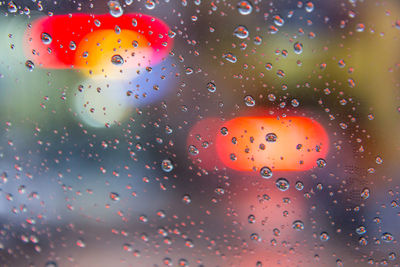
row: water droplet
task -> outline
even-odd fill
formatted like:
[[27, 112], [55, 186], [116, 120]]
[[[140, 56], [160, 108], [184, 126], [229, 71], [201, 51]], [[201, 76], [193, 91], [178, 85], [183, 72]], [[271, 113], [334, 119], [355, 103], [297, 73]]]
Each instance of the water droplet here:
[[382, 234], [381, 239], [385, 242], [389, 243], [393, 241], [394, 239], [393, 235], [390, 233], [386, 232]]
[[31, 60], [27, 60], [25, 63], [26, 68], [30, 71], [30, 72], [34, 70], [35, 66], [33, 62]]
[[314, 4], [312, 2], [308, 2], [305, 4], [305, 8], [306, 12], [310, 12], [309, 13], [313, 11], [314, 9]]
[[321, 232], [320, 236], [320, 240], [324, 242], [328, 241], [330, 238], [329, 234], [326, 232]]
[[118, 193], [112, 192], [109, 194], [110, 199], [114, 201], [119, 201], [120, 199], [120, 197]]
[[319, 168], [324, 168], [327, 164], [325, 160], [326, 159], [320, 158], [318, 159], [317, 159], [316, 163]]
[[119, 2], [117, 1], [112, 0], [107, 3], [107, 4], [109, 8], [109, 12], [113, 17], [117, 18], [123, 15], [123, 10]]
[[383, 158], [379, 156], [377, 156], [375, 162], [380, 165], [381, 164], [383, 163]]
[[366, 233], [367, 231], [366, 232], [366, 227], [364, 226], [360, 226], [356, 228], [356, 232], [357, 234], [362, 235]]
[[52, 37], [47, 33], [43, 32], [41, 35], [41, 39], [44, 44], [49, 45], [52, 41]]
[[251, 107], [255, 106], [256, 103], [253, 97], [249, 95], [244, 98], [244, 103], [245, 101], [246, 106]]
[[45, 267], [57, 267], [58, 266], [56, 262], [54, 261], [49, 261], [45, 263]]
[[243, 0], [238, 2], [237, 7], [238, 10], [241, 15], [248, 15], [252, 12], [253, 8], [252, 4], [248, 1], [247, 0]]
[[284, 20], [281, 16], [277, 15], [276, 14], [273, 18], [273, 20], [276, 26], [282, 27], [283, 26], [285, 21]]
[[265, 138], [267, 142], [276, 142], [277, 140], [277, 135], [274, 133], [268, 133]]
[[190, 204], [191, 202], [191, 198], [189, 194], [185, 194], [182, 199], [182, 202], [186, 204]]
[[81, 239], [78, 239], [76, 243], [77, 246], [82, 248], [86, 247], [86, 246], [85, 242]]
[[368, 240], [364, 237], [360, 237], [359, 242], [360, 245], [366, 246], [368, 244]]
[[112, 55], [111, 61], [114, 65], [119, 66], [123, 65], [124, 63], [124, 59], [119, 55], [114, 55], [113, 57]]
[[299, 191], [303, 190], [304, 186], [304, 185], [301, 181], [297, 181], [295, 185], [295, 188]]
[[294, 221], [292, 224], [292, 228], [298, 231], [304, 230], [304, 223], [302, 221], [298, 220]]
[[365, 200], [369, 198], [370, 196], [370, 189], [368, 188], [364, 188], [361, 193], [361, 197]]
[[252, 233], [250, 236], [250, 238], [252, 241], [256, 241], [261, 242], [261, 240], [260, 236], [256, 233]]
[[249, 32], [247, 28], [244, 26], [241, 25], [237, 27], [234, 31], [234, 35], [240, 39], [244, 39], [248, 37], [249, 36]]
[[190, 145], [189, 148], [189, 153], [192, 155], [198, 155], [199, 153], [199, 151], [196, 146], [192, 145]]
[[174, 168], [172, 163], [171, 160], [167, 159], [164, 159], [161, 164], [161, 167], [164, 172], [171, 172], [173, 169]]
[[273, 175], [272, 170], [268, 167], [265, 166], [261, 168], [260, 173], [262, 177], [266, 179], [270, 179]]
[[18, 9], [18, 8], [14, 2], [13, 1], [9, 1], [11, 2], [8, 2], [7, 9], [10, 13], [16, 13]]
[[207, 82], [207, 87], [208, 91], [214, 93], [216, 90], [216, 86], [213, 82], [209, 82], [208, 84]]
[[221, 134], [224, 136], [226, 136], [228, 133], [228, 129], [226, 127], [222, 127], [220, 130]]
[[74, 41], [71, 41], [69, 45], [69, 49], [71, 50], [75, 50], [76, 49], [76, 45]]
[[155, 1], [151, 0], [146, 0], [145, 5], [145, 7], [149, 10], [150, 10], [154, 9], [156, 5]]
[[289, 183], [287, 179], [283, 178], [280, 178], [276, 180], [276, 185], [279, 190], [284, 191], [288, 190], [289, 188]]
[[94, 22], [95, 26], [100, 27], [101, 26], [101, 22], [100, 21], [96, 19], [95, 21], [94, 19]]
[[222, 57], [226, 60], [232, 63], [236, 63], [237, 59], [236, 56], [231, 53], [224, 53]]
[[252, 214], [251, 213], [248, 217], [248, 222], [252, 224], [256, 222], [256, 219], [254, 215]]
[[294, 52], [297, 54], [301, 54], [303, 51], [303, 44], [299, 42], [296, 42], [293, 47], [294, 47]]

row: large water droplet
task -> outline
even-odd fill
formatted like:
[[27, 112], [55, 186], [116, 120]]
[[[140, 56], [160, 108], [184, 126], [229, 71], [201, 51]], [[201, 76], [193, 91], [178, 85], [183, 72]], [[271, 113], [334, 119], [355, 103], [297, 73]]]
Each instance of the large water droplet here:
[[114, 65], [119, 66], [123, 65], [124, 61], [124, 59], [119, 55], [114, 55], [113, 57], [112, 55], [111, 61]]
[[260, 173], [262, 177], [266, 179], [270, 179], [273, 175], [272, 170], [268, 167], [265, 166], [261, 168]]
[[43, 32], [41, 35], [41, 39], [44, 44], [49, 45], [52, 41], [52, 37], [47, 33]]
[[303, 44], [299, 42], [296, 42], [293, 47], [294, 47], [294, 52], [297, 54], [301, 54], [303, 51]]
[[288, 190], [289, 188], [289, 183], [287, 179], [283, 178], [280, 178], [276, 180], [276, 185], [279, 190], [284, 191]]
[[34, 63], [30, 60], [27, 60], [25, 63], [25, 65], [29, 71], [33, 71], [35, 67]]
[[252, 4], [248, 1], [247, 0], [243, 0], [238, 2], [237, 7], [238, 10], [241, 15], [248, 15], [252, 12], [253, 8]]
[[223, 56], [224, 59], [232, 63], [236, 63], [237, 59], [236, 56], [231, 53], [224, 53]]
[[109, 8], [109, 13], [114, 17], [119, 17], [123, 15], [123, 10], [119, 2], [117, 1], [112, 0], [107, 3]]
[[239, 25], [234, 31], [234, 35], [240, 39], [244, 39], [248, 37], [249, 36], [249, 32], [247, 28], [245, 26]]

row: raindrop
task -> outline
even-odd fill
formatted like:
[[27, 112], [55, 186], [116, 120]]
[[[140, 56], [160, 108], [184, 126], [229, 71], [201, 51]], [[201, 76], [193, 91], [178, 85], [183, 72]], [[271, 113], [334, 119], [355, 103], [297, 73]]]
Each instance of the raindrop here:
[[301, 181], [297, 181], [299, 182], [296, 182], [295, 187], [298, 191], [300, 191], [304, 189], [304, 185]]
[[358, 235], [362, 235], [366, 233], [367, 231], [366, 232], [366, 227], [364, 226], [360, 226], [356, 228], [356, 232]]
[[173, 169], [174, 168], [172, 163], [171, 160], [167, 159], [164, 159], [161, 164], [161, 167], [164, 172], [171, 172]]
[[69, 49], [71, 50], [75, 50], [76, 49], [76, 45], [74, 41], [71, 41], [69, 45]]
[[120, 197], [118, 193], [112, 192], [109, 194], [110, 199], [114, 201], [119, 201], [120, 199]]
[[13, 1], [9, 1], [11, 2], [8, 2], [7, 9], [10, 13], [16, 13], [18, 9], [16, 5]]
[[41, 35], [41, 39], [44, 44], [49, 45], [52, 41], [52, 37], [47, 33], [43, 32]]
[[281, 27], [283, 26], [285, 21], [284, 21], [282, 17], [278, 15], [275, 15], [273, 18], [275, 25]]
[[252, 12], [253, 8], [252, 4], [248, 1], [247, 0], [243, 0], [238, 2], [237, 7], [238, 10], [241, 15], [248, 15]]
[[27, 60], [25, 63], [25, 65], [30, 72], [31, 72], [33, 71], [35, 67], [34, 63], [30, 60]]
[[244, 98], [244, 103], [245, 101], [246, 106], [251, 107], [255, 106], [256, 103], [253, 97], [249, 95]]
[[289, 188], [289, 183], [287, 179], [283, 178], [280, 178], [276, 180], [276, 185], [279, 190], [284, 191], [288, 190]]
[[228, 133], [228, 129], [226, 127], [222, 127], [220, 130], [221, 134], [224, 136], [226, 136]]
[[252, 214], [251, 213], [248, 217], [248, 222], [252, 224], [256, 222], [256, 219], [254, 215]]
[[192, 145], [190, 145], [189, 148], [189, 153], [192, 155], [198, 155], [199, 153], [199, 151], [196, 146]]
[[311, 2], [307, 2], [305, 5], [305, 10], [310, 13], [311, 12], [314, 10], [314, 4]]
[[370, 189], [368, 188], [364, 188], [361, 193], [361, 195], [362, 199], [366, 200], [367, 199], [370, 197]]
[[119, 55], [114, 55], [113, 57], [112, 55], [111, 61], [114, 65], [119, 66], [123, 65], [124, 61], [124, 59]]
[[270, 179], [273, 175], [272, 170], [268, 167], [265, 166], [261, 168], [260, 173], [262, 177], [266, 179]]
[[267, 142], [276, 142], [277, 140], [277, 135], [274, 133], [268, 133], [265, 138]]
[[304, 223], [302, 222], [303, 221], [297, 220], [293, 222], [292, 227], [294, 229], [298, 231], [304, 230]]
[[317, 159], [316, 163], [319, 168], [324, 168], [327, 164], [325, 160], [326, 159], [320, 158], [318, 159]]
[[330, 238], [329, 234], [326, 232], [321, 232], [320, 236], [320, 240], [324, 242], [328, 241]]
[[56, 262], [54, 261], [48, 261], [47, 263], [46, 261], [45, 267], [57, 267], [58, 266]]
[[216, 90], [216, 86], [213, 82], [209, 82], [208, 84], [207, 82], [207, 87], [208, 91], [214, 93]]
[[297, 54], [301, 54], [303, 51], [303, 44], [299, 42], [296, 42], [293, 47], [294, 47], [294, 52]]
[[153, 0], [146, 0], [145, 5], [145, 7], [149, 10], [151, 10], [155, 8], [156, 4]]
[[232, 63], [236, 63], [237, 59], [236, 56], [231, 53], [224, 53], [223, 56], [224, 59]]
[[387, 232], [386, 232], [382, 234], [381, 239], [385, 242], [389, 243], [393, 241], [394, 239], [393, 235]]
[[191, 202], [191, 198], [189, 194], [185, 194], [182, 199], [182, 202], [186, 204], [190, 204]]
[[123, 15], [123, 10], [119, 2], [117, 1], [112, 0], [107, 3], [109, 8], [109, 12], [113, 17], [117, 18]]
[[249, 36], [249, 32], [247, 28], [244, 26], [241, 25], [237, 27], [234, 31], [234, 35], [240, 39], [244, 39], [248, 37]]

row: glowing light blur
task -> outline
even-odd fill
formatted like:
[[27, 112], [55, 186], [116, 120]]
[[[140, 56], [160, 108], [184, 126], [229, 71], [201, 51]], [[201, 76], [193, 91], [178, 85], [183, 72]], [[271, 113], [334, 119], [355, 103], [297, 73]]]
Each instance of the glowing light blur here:
[[[192, 128], [187, 141], [189, 151], [192, 144], [199, 152], [189, 154], [197, 165], [208, 170], [222, 166], [241, 171], [258, 171], [263, 167], [267, 167], [274, 171], [304, 171], [316, 167], [318, 159], [323, 159], [328, 154], [329, 139], [325, 130], [318, 122], [306, 117], [268, 117], [255, 116], [251, 117], [240, 117], [224, 122], [216, 118], [210, 118], [200, 121]], [[206, 140], [207, 148], [203, 147]]]
[[[116, 18], [108, 14], [103, 15], [72, 14], [68, 15], [58, 15], [50, 17], [46, 17], [35, 20], [26, 32], [25, 38], [28, 45], [25, 52], [31, 57], [36, 66], [47, 68], [89, 68], [92, 74], [100, 74], [113, 67], [111, 57], [119, 52], [126, 62], [120, 66], [113, 66], [119, 69], [126, 69], [143, 64], [157, 64], [166, 56], [172, 45], [172, 41], [168, 36], [169, 28], [165, 23], [154, 17], [142, 14], [126, 14], [120, 17]], [[102, 65], [106, 63], [106, 70]]]
[[217, 146], [216, 147], [220, 160], [228, 167], [236, 170], [245, 171], [258, 170], [265, 166], [269, 167], [271, 170], [288, 171], [302, 171], [310, 169], [317, 166], [316, 162], [319, 158], [323, 158], [327, 155], [329, 141], [327, 133], [321, 125], [314, 120], [304, 117], [239, 117], [226, 122], [221, 126], [226, 128], [228, 132], [225, 136], [219, 132], [216, 139]]

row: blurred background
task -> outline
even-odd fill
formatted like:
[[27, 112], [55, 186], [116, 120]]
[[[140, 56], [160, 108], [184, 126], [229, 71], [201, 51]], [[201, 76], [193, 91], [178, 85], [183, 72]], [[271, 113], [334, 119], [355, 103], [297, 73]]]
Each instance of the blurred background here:
[[[396, 0], [274, 1], [145, 0], [105, 1], [24, 1], [14, 0], [0, 5], [0, 259], [0, 266], [368, 266], [399, 266], [399, 199], [400, 65], [400, 2]], [[268, 119], [275, 123], [303, 116], [312, 120], [320, 132], [308, 126], [303, 131], [300, 124], [289, 123], [287, 136], [276, 133], [276, 151], [264, 137], [267, 132], [275, 133], [272, 124], [263, 124], [268, 129], [250, 130], [249, 124], [238, 124], [236, 118]], [[290, 171], [274, 163], [289, 161], [291, 156], [296, 163]], [[234, 152], [229, 144], [242, 143], [249, 150]], [[286, 144], [302, 138], [307, 140], [286, 151]], [[272, 150], [277, 155], [288, 152], [287, 157], [272, 158]], [[265, 160], [266, 169], [252, 165]], [[251, 142], [260, 147], [256, 154]]]

